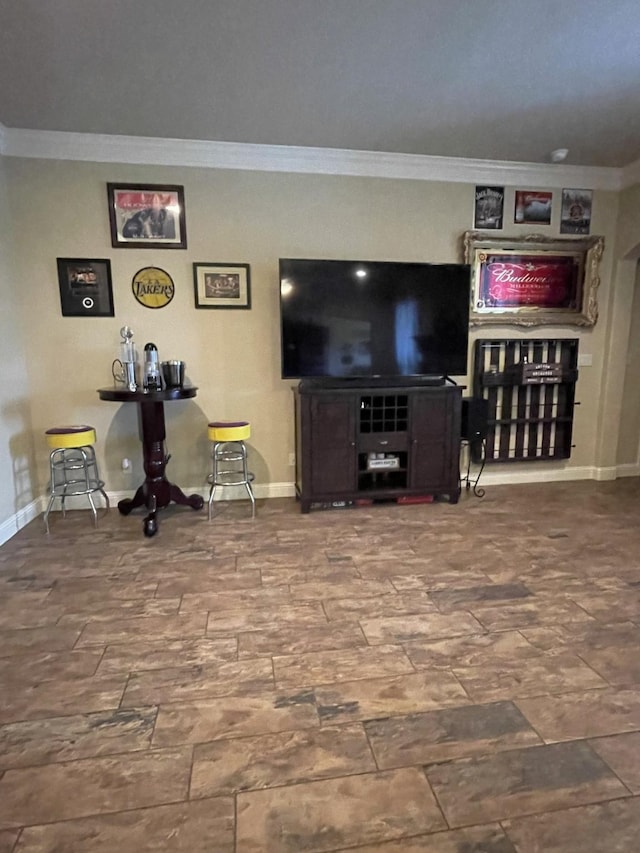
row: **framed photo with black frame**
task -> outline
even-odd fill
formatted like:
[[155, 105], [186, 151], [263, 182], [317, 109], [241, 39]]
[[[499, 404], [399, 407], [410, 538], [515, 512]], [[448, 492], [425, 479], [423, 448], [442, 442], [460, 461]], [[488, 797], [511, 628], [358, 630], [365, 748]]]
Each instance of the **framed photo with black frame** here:
[[57, 258], [58, 277], [62, 315], [73, 317], [91, 316], [96, 317], [114, 317], [114, 308], [110, 259]]
[[107, 183], [110, 227], [112, 246], [116, 248], [149, 248], [186, 249], [187, 245], [184, 188], [178, 185], [159, 185], [132, 183]]
[[202, 263], [193, 263], [195, 303], [195, 308], [220, 309], [250, 309], [251, 305], [250, 272], [250, 264]]

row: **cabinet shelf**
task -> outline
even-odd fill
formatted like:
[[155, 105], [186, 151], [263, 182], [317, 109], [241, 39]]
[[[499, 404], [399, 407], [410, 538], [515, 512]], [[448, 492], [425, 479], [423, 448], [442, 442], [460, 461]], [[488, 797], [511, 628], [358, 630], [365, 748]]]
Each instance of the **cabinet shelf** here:
[[403, 471], [370, 472], [360, 473], [358, 480], [358, 489], [362, 491], [399, 490], [402, 494], [407, 489], [407, 470]]

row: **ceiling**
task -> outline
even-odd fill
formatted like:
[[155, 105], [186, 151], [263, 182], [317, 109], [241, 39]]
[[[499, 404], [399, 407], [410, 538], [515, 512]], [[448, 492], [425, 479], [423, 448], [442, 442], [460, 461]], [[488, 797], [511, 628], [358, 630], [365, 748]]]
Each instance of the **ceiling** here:
[[540, 163], [548, 162], [552, 149], [569, 148], [568, 164], [622, 167], [640, 160], [640, 2], [633, 0], [283, 0], [0, 0], [0, 123], [9, 128], [331, 148]]

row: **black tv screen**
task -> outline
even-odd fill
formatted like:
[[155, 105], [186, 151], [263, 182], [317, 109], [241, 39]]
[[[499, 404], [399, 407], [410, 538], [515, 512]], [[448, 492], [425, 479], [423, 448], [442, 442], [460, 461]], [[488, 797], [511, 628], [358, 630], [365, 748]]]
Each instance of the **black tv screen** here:
[[464, 264], [292, 259], [280, 259], [280, 282], [282, 378], [330, 377], [335, 378], [437, 376], [466, 375], [467, 365], [470, 289], [470, 267]]

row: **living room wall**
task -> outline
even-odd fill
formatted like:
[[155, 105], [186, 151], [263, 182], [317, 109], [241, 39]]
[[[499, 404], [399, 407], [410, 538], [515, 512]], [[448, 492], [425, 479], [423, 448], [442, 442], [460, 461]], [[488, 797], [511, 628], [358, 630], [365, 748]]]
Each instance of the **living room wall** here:
[[638, 229], [640, 218], [640, 183], [623, 190], [620, 195], [619, 214], [615, 253], [618, 263], [617, 292], [630, 306], [628, 343], [626, 347], [626, 357], [619, 424], [617, 463], [622, 469], [636, 470], [640, 459], [640, 348], [637, 343], [640, 339], [640, 235]]
[[[111, 363], [118, 353], [119, 328], [131, 325], [140, 351], [148, 340], [157, 343], [161, 359], [184, 358], [188, 379], [200, 389], [195, 399], [165, 405], [171, 479], [186, 489], [204, 490], [209, 461], [205, 426], [210, 419], [247, 419], [252, 422], [251, 459], [259, 495], [292, 494], [293, 471], [287, 459], [294, 449], [292, 383], [280, 380], [278, 309], [278, 258], [283, 256], [452, 262], [461, 260], [460, 236], [472, 226], [474, 185], [460, 183], [213, 169], [112, 165], [5, 157], [4, 161], [14, 230], [15, 310], [25, 325], [22, 345], [28, 377], [30, 417], [38, 464], [33, 484], [34, 495], [43, 492], [47, 478], [47, 453], [42, 432], [54, 423], [91, 422], [98, 430], [98, 458], [109, 492], [131, 493], [143, 477], [135, 407], [99, 401], [96, 389], [112, 384]], [[579, 337], [581, 352], [592, 354], [593, 366], [580, 368], [573, 457], [566, 462], [537, 465], [540, 477], [591, 477], [601, 464], [597, 432], [601, 392], [611, 365], [606, 362], [609, 311], [615, 299], [611, 284], [617, 212], [617, 193], [595, 191], [591, 233], [605, 236], [606, 251], [601, 268], [600, 318], [594, 330], [556, 327], [525, 331], [517, 328], [476, 330], [471, 337]], [[188, 246], [187, 250], [112, 249], [108, 224], [106, 182], [180, 183], [185, 189]], [[56, 266], [56, 257], [110, 258], [116, 311], [114, 318], [73, 318], [61, 316]], [[192, 262], [250, 263], [252, 304], [250, 310], [197, 310], [193, 303]], [[140, 268], [153, 265], [168, 271], [177, 289], [172, 303], [155, 311], [139, 306], [131, 292], [131, 278]], [[505, 235], [535, 231], [558, 235], [560, 185], [556, 193], [552, 225], [542, 228], [510, 225], [514, 188], [507, 189]], [[508, 477], [534, 477], [531, 466], [509, 466]], [[133, 461], [131, 472], [121, 471], [124, 456]], [[458, 377], [469, 386], [469, 377]]]
[[17, 531], [18, 517], [34, 499], [33, 486], [35, 477], [27, 364], [27, 339], [22, 330], [22, 314], [20, 306], [19, 281], [12, 264], [14, 235], [14, 225], [8, 191], [6, 162], [0, 156], [0, 291], [2, 295], [2, 309], [0, 313], [0, 362], [4, 368], [0, 386], [0, 445], [3, 449], [0, 458], [0, 543]]

